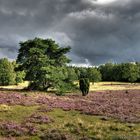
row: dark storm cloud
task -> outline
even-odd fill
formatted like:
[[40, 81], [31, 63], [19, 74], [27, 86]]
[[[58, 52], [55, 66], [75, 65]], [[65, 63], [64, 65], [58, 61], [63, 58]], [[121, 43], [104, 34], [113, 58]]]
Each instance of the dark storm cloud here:
[[17, 0], [0, 0], [0, 57], [8, 57], [12, 59], [16, 58], [18, 49], [19, 47], [18, 43], [20, 41], [36, 37], [36, 36], [45, 38], [50, 37], [54, 38], [58, 42], [63, 45], [72, 45], [72, 50], [69, 55], [72, 59], [74, 63], [82, 63], [99, 64], [104, 63], [110, 61], [120, 62], [131, 61], [140, 61], [140, 38], [140, 0], [117, 0], [111, 3], [105, 4], [99, 4], [98, 1], [90, 0], [23, 0], [25, 1]]

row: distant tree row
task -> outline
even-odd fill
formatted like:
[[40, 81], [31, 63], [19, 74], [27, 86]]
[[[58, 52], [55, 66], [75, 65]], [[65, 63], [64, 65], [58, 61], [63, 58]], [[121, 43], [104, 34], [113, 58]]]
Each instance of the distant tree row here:
[[[54, 68], [50, 70], [52, 74], [47, 81], [51, 81], [51, 82], [55, 81], [56, 84], [58, 84], [60, 80], [64, 78], [64, 81], [59, 86], [63, 87], [61, 86], [67, 87], [66, 83], [71, 83], [80, 79], [80, 75], [84, 73], [84, 76], [90, 80], [90, 82], [95, 83], [93, 82], [108, 81], [128, 82], [140, 82], [140, 63], [127, 63], [117, 64], [107, 63], [107, 64], [99, 66], [98, 68], [96, 67], [88, 67], [90, 68], [82, 67], [75, 67], [67, 66], [59, 68]], [[0, 60], [0, 84], [1, 86], [12, 85], [16, 84], [21, 83], [25, 80], [29, 80], [30, 76], [34, 77], [30, 74], [28, 77], [27, 72], [25, 75], [25, 72], [17, 70], [19, 68], [15, 61], [14, 62], [10, 62], [7, 58], [3, 58], [1, 59]], [[44, 77], [40, 75], [39, 74], [40, 79], [39, 77], [40, 80], [44, 79]], [[47, 69], [47, 72], [49, 72], [49, 69]]]
[[102, 65], [98, 68], [102, 76], [102, 80], [105, 81], [114, 81], [129, 82], [140, 82], [140, 63], [128, 63], [116, 64], [108, 63], [104, 65]]
[[80, 74], [80, 73], [84, 71], [84, 72], [86, 76], [90, 81], [94, 83], [94, 82], [105, 81], [110, 81], [127, 82], [140, 82], [140, 63], [136, 62], [138, 63], [125, 63], [117, 64], [107, 63], [103, 65], [101, 65], [98, 67], [87, 67], [89, 68], [83, 67], [72, 67], [74, 68], [77, 75], [78, 78]]
[[74, 72], [75, 70], [76, 75], [75, 79], [77, 80], [81, 78], [81, 75], [89, 79], [90, 82], [95, 83], [93, 82], [98, 82], [102, 81], [102, 76], [98, 68], [96, 67], [87, 67], [89, 68], [85, 67], [71, 67], [71, 70], [72, 68]]

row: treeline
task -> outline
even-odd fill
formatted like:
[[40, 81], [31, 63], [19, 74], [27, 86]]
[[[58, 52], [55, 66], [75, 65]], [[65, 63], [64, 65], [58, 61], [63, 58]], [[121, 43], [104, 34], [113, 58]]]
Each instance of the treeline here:
[[102, 80], [105, 81], [113, 81], [128, 82], [140, 82], [140, 63], [136, 62], [137, 63], [128, 63], [116, 64], [108, 63], [104, 65], [102, 65], [98, 68], [101, 73], [102, 77]]
[[[126, 82], [140, 82], [140, 63], [136, 62], [138, 63], [128, 63], [116, 64], [108, 63], [104, 65], [100, 65], [99, 67], [76, 67], [68, 66], [64, 68], [64, 67], [62, 68], [63, 70], [61, 77], [63, 77], [65, 76], [67, 80], [65, 81], [69, 81], [70, 80], [72, 82], [79, 80], [81, 73], [91, 81], [89, 82], [95, 83], [93, 82], [107, 81]], [[25, 80], [28, 80], [29, 76], [23, 71], [16, 70], [18, 69], [18, 65], [15, 60], [14, 62], [9, 61], [7, 58], [3, 58], [1, 59], [0, 60], [0, 85], [3, 86], [12, 85], [16, 84], [21, 83]], [[57, 70], [58, 72], [57, 68], [55, 71], [57, 76]], [[55, 78], [59, 78], [60, 77], [60, 73], [59, 72], [59, 76]], [[50, 78], [53, 79], [53, 77]]]
[[[110, 81], [127, 82], [140, 82], [140, 63], [127, 63], [117, 64], [107, 63], [107, 64], [99, 66], [100, 67], [76, 67], [68, 66], [64, 69], [63, 67], [63, 72], [64, 70], [66, 72], [61, 75], [67, 75], [67, 79], [69, 79], [72, 81], [76, 81], [80, 78], [80, 74], [83, 73], [84, 73], [85, 77], [87, 77], [90, 81], [91, 82]], [[2, 58], [1, 60], [0, 58], [0, 85], [3, 86], [17, 84], [22, 82], [26, 79], [24, 78], [27, 77], [24, 71], [18, 71], [16, 70], [18, 66], [15, 61], [11, 62], [6, 58]], [[27, 80], [29, 79], [27, 78], [26, 78]]]
[[125, 63], [117, 64], [107, 63], [103, 65], [101, 65], [98, 67], [73, 67], [73, 70], [74, 68], [77, 75], [77, 76], [81, 75], [79, 74], [84, 71], [85, 74], [88, 79], [89, 77], [90, 82], [108, 81], [125, 82], [140, 82], [140, 63], [136, 62], [137, 63]]

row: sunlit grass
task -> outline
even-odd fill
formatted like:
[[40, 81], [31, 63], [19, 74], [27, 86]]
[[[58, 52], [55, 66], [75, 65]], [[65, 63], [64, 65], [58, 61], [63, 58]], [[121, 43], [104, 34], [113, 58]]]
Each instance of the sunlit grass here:
[[28, 83], [30, 82], [26, 81], [22, 83], [20, 83], [17, 85], [4, 86], [0, 86], [0, 88], [9, 89], [21, 89], [25, 88], [30, 84]]
[[93, 91], [108, 90], [127, 90], [140, 89], [140, 83], [136, 83], [134, 84], [130, 83], [118, 82], [99, 82], [97, 83], [91, 83], [90, 86], [90, 90]]
[[[96, 82], [94, 83], [90, 83], [90, 91], [99, 91], [114, 90], [131, 90], [135, 89], [140, 90], [140, 83], [134, 83], [120, 82]], [[77, 84], [78, 84], [78, 82], [74, 82]]]

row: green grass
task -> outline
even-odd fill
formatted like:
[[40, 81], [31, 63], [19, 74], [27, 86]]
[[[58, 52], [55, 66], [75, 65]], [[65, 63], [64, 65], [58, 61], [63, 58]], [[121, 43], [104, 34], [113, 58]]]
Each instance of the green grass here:
[[104, 120], [103, 121], [101, 116], [93, 116], [81, 114], [79, 112], [75, 111], [70, 111], [66, 112], [59, 109], [57, 109], [52, 112], [51, 112], [48, 114], [56, 120], [58, 120], [53, 124], [51, 124], [51, 127], [55, 127], [54, 126], [59, 129], [66, 130], [72, 133], [76, 133], [78, 130], [78, 134], [79, 132], [81, 136], [84, 135], [88, 135], [86, 136], [91, 137], [95, 136], [97, 138], [104, 138], [108, 139], [114, 136], [115, 135], [121, 136], [125, 135], [125, 136], [129, 134], [130, 136], [133, 135], [139, 135], [138, 127], [139, 129], [140, 127], [140, 125], [138, 124], [133, 124], [133, 128], [130, 128], [131, 124], [118, 122], [119, 121], [109, 118], [106, 119], [108, 120]]
[[[75, 111], [64, 111], [60, 109], [54, 109], [53, 111], [45, 113], [38, 112], [37, 108], [39, 107], [35, 106], [29, 107], [23, 106], [10, 106], [10, 109], [6, 111], [0, 111], [0, 120], [11, 121], [18, 122], [16, 123], [21, 123], [25, 121], [25, 118], [29, 117], [30, 115], [34, 113], [47, 115], [54, 120], [54, 122], [47, 124], [32, 124], [39, 129], [41, 133], [42, 133], [48, 130], [51, 130], [55, 129], [67, 133], [75, 138], [75, 140], [79, 139], [79, 137], [86, 136], [92, 138], [107, 140], [112, 140], [114, 136], [115, 137], [130, 136], [139, 136], [140, 128], [140, 124], [138, 124], [122, 123], [117, 120], [109, 118], [104, 117], [100, 116], [93, 116], [81, 114], [79, 112]], [[24, 140], [22, 139], [31, 140], [39, 140], [39, 136], [27, 136], [23, 137], [17, 137], [17, 140]]]
[[29, 107], [16, 105], [17, 106], [11, 106], [7, 107], [10, 109], [3, 111], [2, 112], [0, 108], [0, 120], [7, 121], [14, 121], [20, 123], [27, 117], [29, 116], [36, 111], [37, 107], [38, 106], [33, 106]]

